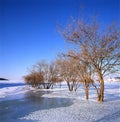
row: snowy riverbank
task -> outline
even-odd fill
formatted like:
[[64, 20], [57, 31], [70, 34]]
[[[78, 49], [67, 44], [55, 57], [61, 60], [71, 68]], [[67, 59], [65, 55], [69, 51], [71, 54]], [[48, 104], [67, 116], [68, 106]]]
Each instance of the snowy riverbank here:
[[[98, 103], [96, 99], [96, 92], [92, 87], [90, 90], [90, 97], [89, 101], [86, 101], [85, 98], [85, 94], [83, 88], [81, 86], [77, 92], [69, 92], [67, 88], [66, 87], [62, 88], [56, 88], [48, 90], [36, 90], [32, 88], [27, 86], [9, 87], [0, 89], [0, 99], [9, 97], [15, 95], [19, 95], [24, 94], [31, 90], [32, 92], [36, 94], [37, 92], [35, 91], [44, 92], [42, 91], [47, 92], [49, 93], [42, 94], [41, 97], [42, 98], [48, 98], [47, 100], [55, 99], [54, 100], [56, 101], [52, 101], [54, 103], [51, 103], [50, 103], [48, 108], [40, 109], [36, 110], [19, 117], [18, 119], [22, 122], [29, 120], [28, 121], [34, 120], [36, 122], [89, 122], [119, 122], [120, 120], [120, 105], [119, 107], [120, 101], [120, 83], [118, 82], [105, 82], [105, 101], [102, 103]], [[66, 106], [62, 105], [64, 104], [59, 104], [59, 107], [58, 105], [64, 98], [64, 101], [68, 99], [74, 100], [73, 101], [70, 105]], [[49, 102], [48, 100], [44, 105], [44, 106], [48, 104]], [[56, 106], [52, 107], [53, 104], [57, 105]], [[35, 102], [37, 101], [33, 101], [33, 105]], [[33, 100], [35, 99], [37, 98], [33, 98]], [[55, 102], [56, 102], [57, 100], [57, 104]], [[40, 105], [39, 102], [38, 105]]]

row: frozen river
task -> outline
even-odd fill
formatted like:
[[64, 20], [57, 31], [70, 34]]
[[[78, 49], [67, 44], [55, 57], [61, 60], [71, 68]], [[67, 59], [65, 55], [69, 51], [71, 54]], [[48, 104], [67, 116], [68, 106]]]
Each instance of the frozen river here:
[[84, 90], [81, 86], [77, 92], [69, 92], [67, 88], [56, 88], [48, 90], [32, 89], [34, 88], [29, 87], [26, 85], [13, 86], [5, 87], [0, 88], [0, 122], [89, 122], [120, 122], [120, 105], [119, 107], [120, 101], [120, 83], [118, 82], [113, 82], [107, 83], [106, 81], [105, 86], [105, 101], [101, 104], [97, 102], [96, 97], [96, 92], [92, 87], [90, 90], [90, 97], [89, 101], [85, 101], [85, 95]]
[[51, 93], [47, 91], [36, 91], [36, 92], [31, 90], [27, 92], [22, 94], [10, 96], [3, 98], [0, 99], [0, 122], [28, 122], [26, 121], [30, 122], [30, 119], [29, 121], [27, 120], [22, 120], [18, 119], [20, 118], [31, 113], [32, 112], [39, 110], [54, 108], [64, 107], [68, 106], [72, 104], [72, 100], [67, 98], [50, 98], [42, 97], [42, 95]]
[[24, 84], [26, 83], [0, 83], [0, 90], [2, 88], [9, 87], [22, 86], [26, 85]]

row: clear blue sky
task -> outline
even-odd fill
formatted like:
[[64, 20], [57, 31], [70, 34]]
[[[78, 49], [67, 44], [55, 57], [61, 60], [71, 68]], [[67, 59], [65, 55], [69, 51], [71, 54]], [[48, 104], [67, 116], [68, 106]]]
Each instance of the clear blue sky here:
[[[65, 25], [69, 22], [70, 16], [72, 16], [76, 17], [81, 15], [85, 16], [92, 15], [98, 15], [100, 20], [101, 20], [105, 23], [103, 24], [108, 24], [115, 20], [120, 22], [119, 14], [120, 12], [120, 0], [0, 0], [0, 77], [3, 77], [11, 79], [20, 79], [24, 75], [27, 73], [27, 69], [37, 62], [42, 59], [45, 59], [49, 61], [54, 59], [59, 52], [67, 50], [65, 49], [66, 45], [63, 39], [58, 32], [57, 28], [57, 24], [61, 24]], [[82, 10], [81, 8], [82, 5]]]

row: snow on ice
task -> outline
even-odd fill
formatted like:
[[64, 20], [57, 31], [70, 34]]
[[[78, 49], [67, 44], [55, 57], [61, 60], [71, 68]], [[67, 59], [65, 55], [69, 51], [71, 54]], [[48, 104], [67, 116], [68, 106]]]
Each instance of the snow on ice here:
[[[33, 120], [37, 122], [89, 122], [120, 122], [120, 82], [105, 82], [105, 101], [102, 103], [98, 103], [97, 100], [96, 92], [92, 87], [90, 90], [90, 98], [87, 102], [87, 100], [85, 100], [85, 94], [83, 88], [80, 89], [76, 92], [69, 92], [67, 88], [56, 88], [48, 90], [49, 91], [53, 91], [48, 94], [45, 94], [41, 97], [54, 98], [69, 98], [74, 99], [72, 105], [66, 107], [62, 107], [38, 110], [39, 111], [35, 111], [27, 115], [20, 118], [19, 119], [24, 122], [24, 121], [29, 120], [27, 121]], [[17, 94], [22, 94], [26, 92], [31, 89], [33, 90], [33, 89], [27, 86], [17, 86], [19, 87], [1, 88], [0, 91], [0, 98], [12, 95], [12, 93]]]

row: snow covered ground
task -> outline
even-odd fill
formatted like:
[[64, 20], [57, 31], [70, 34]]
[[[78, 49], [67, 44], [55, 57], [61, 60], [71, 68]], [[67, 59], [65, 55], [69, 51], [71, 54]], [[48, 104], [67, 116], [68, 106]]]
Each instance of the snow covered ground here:
[[[102, 103], [98, 103], [97, 100], [96, 96], [96, 92], [93, 87], [90, 90], [90, 97], [89, 101], [86, 101], [85, 98], [85, 94], [82, 86], [77, 92], [69, 92], [67, 88], [66, 87], [62, 88], [56, 88], [48, 90], [48, 91], [53, 91], [48, 93], [50, 94], [44, 94], [40, 97], [47, 98], [57, 98], [61, 99], [64, 98], [68, 98], [73, 100], [73, 104], [70, 105], [65, 107], [64, 106], [51, 108], [49, 109], [45, 109], [34, 111], [26, 115], [19, 118], [22, 122], [26, 121], [26, 120], [30, 121], [33, 120], [36, 122], [120, 122], [120, 82], [105, 82], [105, 101]], [[23, 94], [28, 91], [30, 90], [34, 90], [34, 89], [27, 86], [20, 86], [16, 87], [4, 88], [0, 89], [0, 98], [11, 96], [16, 94]], [[47, 91], [45, 90], [37, 90], [40, 91]]]
[[8, 87], [2, 88], [0, 90], [0, 98], [3, 98], [11, 96], [16, 95], [22, 94], [30, 90], [32, 88], [25, 86], [16, 86], [12, 87]]

